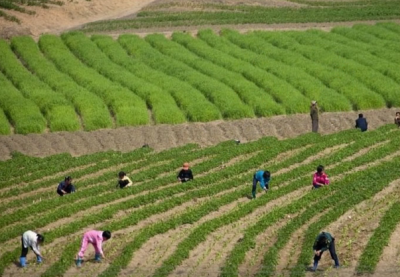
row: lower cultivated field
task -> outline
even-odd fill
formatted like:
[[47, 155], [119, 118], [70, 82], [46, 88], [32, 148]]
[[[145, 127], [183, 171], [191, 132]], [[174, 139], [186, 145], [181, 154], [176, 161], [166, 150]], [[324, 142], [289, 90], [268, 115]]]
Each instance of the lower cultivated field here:
[[[335, 276], [351, 276], [355, 273], [374, 273], [378, 276], [396, 276], [400, 275], [398, 241], [400, 215], [398, 166], [400, 162], [399, 131], [394, 125], [385, 125], [375, 130], [362, 133], [357, 130], [350, 130], [324, 136], [312, 133], [285, 140], [268, 137], [253, 142], [237, 144], [232, 140], [207, 148], [189, 145], [156, 153], [149, 148], [141, 148], [130, 153], [106, 152], [73, 158], [66, 154], [37, 159], [17, 154], [11, 159], [0, 163], [0, 207], [2, 214], [0, 221], [0, 275], [5, 276], [178, 276], [308, 276], [307, 267], [311, 265], [313, 240], [320, 231], [329, 231], [335, 236], [337, 250], [342, 267], [334, 270], [329, 255], [324, 254], [318, 273]], [[94, 252], [90, 250], [81, 269], [75, 267], [74, 262], [83, 232], [90, 229], [111, 230], [114, 237], [103, 245], [107, 258], [97, 265], [92, 262]], [[43, 247], [44, 263], [36, 266], [32, 252], [28, 256], [29, 266], [24, 269], [18, 268], [21, 234], [29, 229], [43, 233], [46, 239]], [[258, 169], [268, 169], [273, 174], [269, 193], [258, 192], [257, 199], [249, 200], [253, 173]], [[311, 177], [318, 164], [324, 164], [332, 185], [316, 190], [311, 190]], [[72, 175], [78, 191], [60, 198], [55, 192], [57, 184], [66, 175]], [[176, 181], [176, 175], [183, 162], [190, 162], [195, 177], [194, 181], [182, 184]], [[116, 175], [121, 170], [125, 170], [134, 182], [133, 188], [116, 189]]]

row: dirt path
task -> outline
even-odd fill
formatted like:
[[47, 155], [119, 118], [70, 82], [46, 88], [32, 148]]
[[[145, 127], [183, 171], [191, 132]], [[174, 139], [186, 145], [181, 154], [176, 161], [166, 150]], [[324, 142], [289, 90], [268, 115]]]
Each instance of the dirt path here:
[[[311, 128], [311, 124], [308, 113], [299, 115], [279, 116], [269, 118], [243, 119], [231, 121], [218, 121], [207, 123], [188, 123], [176, 125], [166, 125], [131, 127], [126, 127], [115, 129], [106, 129], [89, 132], [80, 131], [72, 133], [64, 132], [39, 134], [0, 136], [0, 160], [6, 160], [11, 158], [11, 153], [15, 151], [31, 156], [42, 157], [66, 152], [74, 156], [80, 156], [97, 152], [111, 150], [125, 152], [131, 151], [141, 147], [145, 144], [158, 151], [191, 143], [196, 143], [203, 147], [214, 145], [223, 141], [238, 139], [242, 142], [253, 141], [265, 136], [274, 136], [280, 139], [294, 137], [309, 132]], [[363, 112], [369, 123], [369, 129], [374, 129], [385, 124], [392, 123], [396, 109], [382, 109], [380, 110], [327, 113], [322, 113], [320, 121], [320, 134], [334, 133], [343, 130], [354, 128], [354, 122], [359, 112]]]

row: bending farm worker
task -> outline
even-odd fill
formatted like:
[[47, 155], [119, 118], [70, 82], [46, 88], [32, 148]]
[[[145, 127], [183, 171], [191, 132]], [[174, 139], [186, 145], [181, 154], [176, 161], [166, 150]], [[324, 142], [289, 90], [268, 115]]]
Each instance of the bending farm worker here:
[[269, 183], [271, 179], [271, 175], [269, 171], [264, 171], [260, 170], [256, 172], [253, 177], [252, 194], [252, 198], [255, 199], [256, 197], [256, 191], [257, 183], [259, 182], [262, 189], [266, 192], [268, 191], [269, 187]]
[[189, 167], [189, 163], [185, 162], [182, 167], [182, 168], [178, 174], [177, 177], [178, 181], [182, 182], [183, 183], [188, 181], [193, 180], [193, 174], [190, 168]]
[[61, 196], [65, 195], [66, 194], [74, 193], [75, 191], [75, 187], [72, 183], [72, 177], [70, 176], [66, 176], [68, 177], [65, 177], [64, 181], [60, 182], [57, 188], [57, 193]]
[[118, 175], [119, 178], [118, 179], [117, 187], [119, 186], [121, 189], [125, 187], [130, 187], [133, 183], [129, 177], [127, 177], [125, 172], [121, 171]]
[[86, 250], [89, 243], [92, 244], [95, 249], [95, 261], [97, 262], [101, 262], [101, 257], [105, 259], [105, 256], [102, 249], [102, 243], [110, 239], [111, 237], [111, 232], [109, 231], [100, 231], [92, 230], [86, 232], [83, 237], [80, 252], [79, 250], [77, 261], [76, 259], [76, 264], [79, 268], [82, 265], [84, 254]]
[[320, 165], [317, 168], [317, 172], [314, 174], [313, 179], [313, 190], [314, 188], [316, 189], [326, 185], [329, 185], [329, 179], [327, 175], [324, 171], [324, 166]]
[[30, 230], [24, 232], [21, 238], [22, 248], [20, 259], [20, 263], [21, 267], [25, 267], [26, 265], [26, 256], [30, 247], [33, 251], [35, 254], [37, 259], [37, 263], [41, 263], [43, 258], [42, 254], [40, 253], [39, 244], [43, 243], [44, 241], [44, 236], [41, 235], [34, 232]]
[[326, 232], [321, 232], [316, 238], [313, 246], [314, 254], [314, 263], [312, 269], [315, 272], [318, 266], [318, 263], [324, 251], [329, 250], [331, 257], [334, 261], [334, 267], [337, 268], [339, 267], [339, 263], [335, 248], [335, 240], [333, 236], [330, 233]]

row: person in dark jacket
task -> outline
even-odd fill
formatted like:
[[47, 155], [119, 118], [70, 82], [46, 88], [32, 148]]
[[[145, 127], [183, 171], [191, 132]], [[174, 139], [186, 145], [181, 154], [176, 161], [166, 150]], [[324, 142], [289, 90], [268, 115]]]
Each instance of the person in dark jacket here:
[[189, 163], [185, 162], [183, 165], [182, 169], [180, 171], [177, 176], [178, 181], [180, 181], [182, 183], [195, 179], [193, 178], [193, 174], [190, 168], [189, 167]]
[[363, 132], [367, 131], [368, 127], [368, 123], [366, 119], [366, 118], [363, 117], [363, 114], [359, 114], [359, 116], [357, 120], [355, 121], [356, 125], [355, 123], [355, 128], [360, 128], [362, 132]]
[[258, 170], [254, 175], [253, 177], [252, 194], [252, 198], [255, 199], [256, 197], [256, 193], [257, 183], [259, 182], [262, 189], [266, 192], [268, 192], [270, 179], [271, 179], [271, 175], [269, 171]]
[[61, 196], [65, 195], [66, 194], [74, 193], [76, 190], [75, 191], [75, 187], [72, 183], [72, 177], [70, 176], [66, 176], [68, 177], [65, 177], [64, 181], [60, 182], [57, 188], [57, 193]]
[[329, 250], [331, 257], [334, 261], [335, 263], [334, 267], [337, 268], [339, 267], [339, 261], [336, 253], [335, 246], [335, 239], [330, 233], [326, 232], [321, 232], [316, 238], [313, 246], [314, 254], [314, 263], [312, 269], [312, 271], [316, 271], [317, 267], [318, 267], [318, 263], [324, 251]]
[[317, 101], [313, 101], [311, 102], [310, 111], [310, 115], [312, 123], [312, 132], [318, 132], [319, 122], [319, 113], [317, 105]]

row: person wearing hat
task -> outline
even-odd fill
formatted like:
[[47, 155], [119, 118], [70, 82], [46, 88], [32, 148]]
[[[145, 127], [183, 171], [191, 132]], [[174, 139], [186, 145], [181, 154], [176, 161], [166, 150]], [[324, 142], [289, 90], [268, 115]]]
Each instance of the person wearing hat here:
[[312, 132], [318, 132], [318, 126], [319, 114], [317, 105], [317, 101], [313, 100], [311, 103], [310, 109], [310, 113], [312, 124]]
[[366, 117], [365, 119], [362, 113], [360, 113], [357, 120], [355, 120], [355, 128], [361, 128], [359, 129], [363, 132], [367, 131], [368, 127], [368, 123], [366, 119]]
[[178, 174], [177, 177], [178, 181], [180, 181], [182, 183], [192, 180], [193, 180], [193, 174], [190, 168], [189, 167], [189, 163], [185, 162], [182, 167], [182, 168]]
[[30, 230], [27, 230], [29, 231], [24, 232], [21, 238], [22, 248], [20, 259], [20, 266], [25, 268], [26, 264], [26, 258], [29, 248], [31, 248], [35, 254], [37, 259], [37, 263], [41, 263], [43, 258], [38, 245], [44, 242], [44, 236], [41, 235], [34, 232]]
[[65, 177], [64, 181], [60, 182], [57, 188], [57, 193], [61, 196], [65, 195], [66, 194], [74, 193], [76, 190], [75, 191], [75, 187], [72, 183], [72, 177], [70, 176], [66, 176], [68, 177]]
[[91, 230], [84, 233], [84, 235], [82, 241], [81, 248], [78, 254], [76, 261], [76, 265], [79, 267], [82, 265], [84, 254], [87, 249], [88, 244], [92, 244], [95, 249], [95, 261], [97, 262], [101, 262], [101, 258], [105, 258], [105, 256], [102, 249], [102, 243], [110, 239], [111, 237], [111, 232], [109, 231], [103, 231]]
[[256, 193], [257, 183], [259, 182], [262, 189], [266, 192], [268, 192], [270, 179], [271, 179], [271, 175], [269, 171], [258, 170], [254, 175], [253, 177], [252, 192], [252, 198], [255, 199], [256, 197]]
[[334, 261], [335, 264], [334, 267], [337, 268], [339, 267], [339, 261], [336, 253], [335, 246], [335, 239], [330, 233], [326, 232], [322, 232], [317, 236], [313, 245], [314, 257], [314, 263], [312, 269], [312, 271], [316, 271], [318, 266], [318, 263], [324, 251], [329, 250], [331, 257]]
[[119, 186], [121, 189], [127, 187], [131, 186], [133, 183], [129, 177], [127, 176], [125, 172], [121, 171], [120, 171], [118, 175], [119, 179], [118, 180], [117, 187]]

